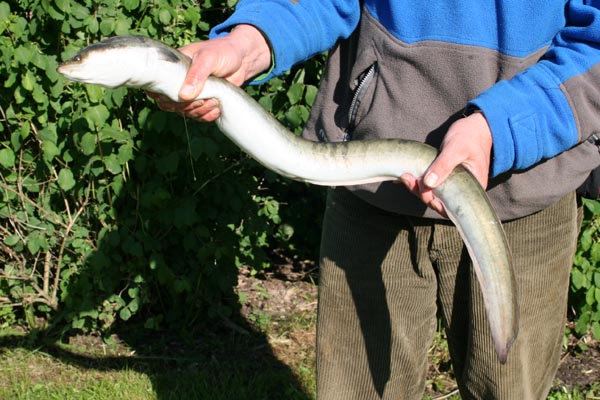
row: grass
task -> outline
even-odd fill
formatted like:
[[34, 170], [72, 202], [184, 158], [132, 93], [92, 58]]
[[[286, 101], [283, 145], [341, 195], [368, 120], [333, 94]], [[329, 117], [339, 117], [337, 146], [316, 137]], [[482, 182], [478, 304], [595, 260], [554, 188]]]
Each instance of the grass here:
[[[272, 398], [291, 399], [299, 399], [306, 398], [300, 390], [289, 385], [289, 377], [273, 369], [261, 372], [214, 363], [203, 366], [186, 365], [174, 368], [153, 368], [146, 365], [141, 369], [135, 362], [116, 370], [98, 371], [86, 368], [75, 367], [58, 358], [37, 352], [28, 352], [15, 350], [9, 355], [12, 362], [10, 367], [3, 368], [0, 392], [0, 399], [74, 399], [128, 399], [132, 400], [161, 399], [268, 399]], [[276, 389], [280, 394], [273, 394]]]
[[223, 325], [201, 330], [183, 337], [141, 331], [137, 332], [129, 326], [127, 331], [106, 338], [90, 335], [73, 336], [60, 342], [45, 340], [21, 331], [8, 330], [0, 331], [0, 399], [44, 399], [110, 400], [129, 399], [138, 400], [195, 399], [310, 400], [315, 398], [314, 345], [315, 312], [304, 311], [296, 312], [284, 318], [256, 309], [247, 320], [223, 321]]
[[79, 368], [64, 363], [48, 354], [37, 351], [28, 351], [21, 349], [15, 349], [4, 354], [2, 358], [4, 367], [0, 369], [0, 399], [55, 399], [59, 400], [100, 399], [117, 399], [121, 398], [134, 400], [155, 398], [151, 380], [146, 374], [128, 369], [117, 371], [92, 371]]
[[[148, 350], [148, 355], [135, 355], [128, 344], [121, 343], [113, 346], [105, 346], [103, 351], [98, 351], [103, 345], [102, 339], [95, 337], [77, 337], [77, 345], [61, 344], [45, 345], [42, 349], [30, 348], [26, 336], [11, 336], [3, 341], [5, 345], [0, 356], [0, 399], [77, 399], [112, 399], [144, 400], [155, 399], [209, 399], [213, 400], [246, 399], [282, 399], [307, 400], [311, 398], [307, 390], [289, 368], [279, 362], [257, 337], [227, 338], [232, 354], [239, 351], [240, 357], [226, 356], [217, 346], [211, 351], [204, 348], [200, 351], [188, 348], [191, 354], [183, 354], [182, 349], [170, 349], [164, 353]], [[153, 348], [168, 347], [169, 343], [155, 343]]]

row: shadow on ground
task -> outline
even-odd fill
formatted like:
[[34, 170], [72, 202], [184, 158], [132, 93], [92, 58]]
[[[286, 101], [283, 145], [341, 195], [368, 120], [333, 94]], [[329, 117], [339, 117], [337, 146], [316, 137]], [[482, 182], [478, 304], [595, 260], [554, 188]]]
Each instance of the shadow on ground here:
[[184, 338], [164, 333], [155, 333], [129, 326], [107, 339], [98, 336], [80, 335], [65, 337], [60, 343], [40, 335], [9, 335], [0, 337], [0, 350], [22, 348], [27, 350], [47, 353], [60, 362], [88, 371], [115, 371], [132, 370], [148, 376], [157, 399], [208, 399], [212, 400], [227, 399], [286, 399], [308, 400], [313, 398], [303, 386], [299, 379], [286, 364], [276, 358], [264, 334], [257, 331], [241, 319], [215, 326]]

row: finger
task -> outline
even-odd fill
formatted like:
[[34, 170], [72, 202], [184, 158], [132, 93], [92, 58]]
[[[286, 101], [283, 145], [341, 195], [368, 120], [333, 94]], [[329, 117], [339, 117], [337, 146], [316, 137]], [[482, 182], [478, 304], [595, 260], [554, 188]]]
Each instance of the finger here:
[[395, 181], [403, 184], [412, 192], [413, 192], [418, 189], [418, 185], [417, 180], [413, 175], [409, 174], [404, 174], [397, 180], [399, 181]]
[[154, 92], [146, 91], [145, 90], [146, 95], [155, 100], [157, 100], [162, 96], [159, 94]]
[[203, 100], [197, 100], [187, 103], [180, 103], [183, 105], [179, 108], [182, 113], [188, 115], [193, 112], [195, 112], [199, 110], [206, 110], [206, 105], [207, 101]]
[[409, 174], [403, 174], [399, 179], [409, 190], [425, 204], [432, 209], [437, 212], [442, 216], [447, 218], [447, 214], [444, 207], [443, 203], [440, 199], [436, 197], [432, 189], [430, 188], [422, 182], [422, 179], [418, 179], [413, 176]]
[[169, 99], [162, 96], [160, 96], [155, 99], [156, 103], [161, 110], [166, 111], [173, 112], [182, 113], [187, 105], [187, 103], [175, 102]]
[[220, 117], [220, 111], [219, 104], [218, 100], [214, 99], [210, 99], [206, 100], [195, 101], [187, 105], [182, 109], [181, 108], [181, 113], [187, 117], [190, 118], [205, 122], [210, 122], [215, 120]]
[[421, 199], [425, 204], [429, 204], [434, 198], [434, 194], [432, 189], [423, 184], [422, 179], [419, 179], [410, 174], [403, 174], [400, 178], [400, 180], [413, 194]]
[[429, 203], [427, 203], [428, 206], [442, 216], [446, 218], [448, 218], [443, 202], [438, 198], [434, 197]]
[[221, 110], [218, 108], [216, 108], [202, 114], [195, 112], [189, 115], [191, 116], [189, 117], [203, 122], [212, 122], [218, 119], [221, 115]]
[[176, 103], [168, 101], [163, 101], [157, 98], [156, 103], [157, 105], [161, 110], [166, 111], [173, 112], [177, 112], [176, 107]]

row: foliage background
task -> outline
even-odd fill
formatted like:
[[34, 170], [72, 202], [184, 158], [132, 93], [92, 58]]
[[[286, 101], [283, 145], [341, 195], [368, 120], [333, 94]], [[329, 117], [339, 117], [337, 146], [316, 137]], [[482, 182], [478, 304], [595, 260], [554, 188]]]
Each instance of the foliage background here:
[[[137, 34], [155, 37], [175, 47], [206, 38], [209, 27], [224, 19], [231, 10], [231, 0], [180, 1], [108, 0], [98, 2], [61, 0], [25, 1], [0, 3], [0, 136], [0, 303], [0, 326], [25, 321], [31, 328], [47, 328], [109, 331], [116, 322], [135, 317], [151, 330], [173, 325], [180, 329], [229, 315], [237, 303], [232, 288], [237, 280], [237, 268], [242, 265], [263, 268], [270, 248], [284, 246], [299, 254], [316, 248], [322, 191], [302, 184], [281, 180], [252, 161], [220, 134], [213, 125], [187, 122], [175, 114], [162, 112], [140, 91], [108, 90], [88, 85], [70, 84], [55, 71], [60, 61], [67, 59], [87, 45], [113, 35]], [[300, 70], [249, 91], [293, 130], [305, 123], [320, 71], [318, 60]]]
[[[69, 84], [54, 71], [61, 60], [68, 59], [84, 46], [113, 35], [140, 34], [156, 38], [176, 47], [207, 37], [208, 29], [229, 15], [236, 0], [106, 0], [102, 1], [22, 0], [0, 3], [0, 279], [0, 326], [24, 322], [34, 329], [110, 331], [116, 323], [134, 318], [149, 329], [184, 328], [231, 315], [237, 302], [232, 290], [240, 265], [250, 265], [257, 270], [267, 266], [268, 250], [283, 246], [298, 256], [316, 256], [323, 190], [280, 179], [247, 158], [212, 126], [184, 120], [177, 115], [162, 112], [141, 92]], [[584, 225], [573, 272], [571, 300], [575, 331], [580, 334], [591, 328], [600, 339], [600, 202], [586, 200]], [[318, 58], [265, 85], [247, 89], [260, 103], [296, 132], [304, 124], [317, 89], [322, 60]]]

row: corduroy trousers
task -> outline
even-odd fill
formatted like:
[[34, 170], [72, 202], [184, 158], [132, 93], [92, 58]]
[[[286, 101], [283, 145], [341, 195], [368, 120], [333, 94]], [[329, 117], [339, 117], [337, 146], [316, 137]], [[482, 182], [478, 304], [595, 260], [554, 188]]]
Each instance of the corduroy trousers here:
[[343, 188], [329, 190], [321, 247], [317, 335], [317, 388], [319, 400], [422, 399], [426, 381], [427, 353], [436, 332], [438, 315], [446, 327], [451, 358], [462, 399], [545, 399], [557, 370], [565, 325], [570, 271], [576, 246], [579, 225], [576, 198], [572, 193], [544, 211], [503, 224], [513, 253], [520, 305], [519, 334], [510, 351], [506, 364], [501, 365], [493, 347], [481, 291], [465, 247], [455, 227], [450, 223], [392, 214], [367, 204]]

